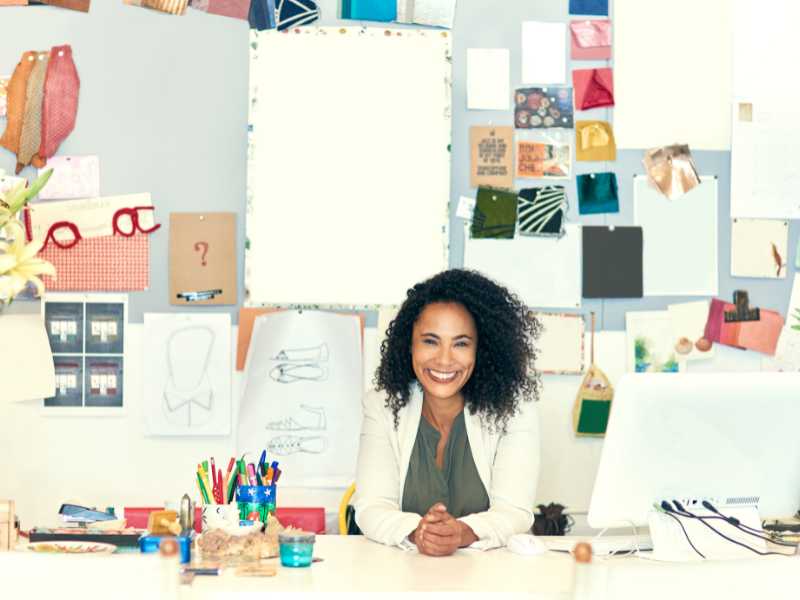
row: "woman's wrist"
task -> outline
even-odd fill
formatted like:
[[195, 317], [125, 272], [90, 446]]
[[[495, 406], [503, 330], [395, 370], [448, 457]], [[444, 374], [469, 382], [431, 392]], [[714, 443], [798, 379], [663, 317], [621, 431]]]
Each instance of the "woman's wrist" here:
[[469, 546], [478, 540], [478, 538], [474, 532], [471, 527], [462, 521], [457, 521], [459, 526], [460, 536], [460, 540], [459, 547], [463, 548]]

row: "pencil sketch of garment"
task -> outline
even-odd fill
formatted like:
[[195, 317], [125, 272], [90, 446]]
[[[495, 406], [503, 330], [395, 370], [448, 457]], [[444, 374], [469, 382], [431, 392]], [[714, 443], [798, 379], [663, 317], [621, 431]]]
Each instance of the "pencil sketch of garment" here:
[[289, 348], [280, 350], [271, 360], [280, 362], [270, 370], [269, 376], [275, 381], [281, 383], [292, 383], [300, 381], [323, 381], [328, 379], [328, 368], [326, 363], [329, 359], [329, 350], [326, 342], [317, 346], [300, 348]]
[[283, 419], [267, 423], [266, 429], [280, 431], [323, 430], [327, 429], [327, 421], [324, 407], [320, 406], [312, 406], [301, 404], [300, 408], [310, 414], [302, 415], [298, 415], [299, 421], [290, 416]]
[[270, 453], [282, 456], [298, 453], [319, 454], [323, 453], [328, 447], [327, 437], [319, 436], [302, 437], [295, 435], [284, 435], [270, 439], [267, 445], [267, 449]]
[[[211, 419], [214, 406], [214, 390], [208, 374], [209, 361], [214, 347], [215, 339], [215, 332], [206, 326], [190, 326], [175, 331], [168, 337], [166, 353], [168, 375], [163, 393], [163, 410], [168, 421], [175, 424], [190, 428], [205, 424]], [[196, 356], [204, 356], [203, 361], [187, 360], [185, 353], [187, 349], [192, 349]]]

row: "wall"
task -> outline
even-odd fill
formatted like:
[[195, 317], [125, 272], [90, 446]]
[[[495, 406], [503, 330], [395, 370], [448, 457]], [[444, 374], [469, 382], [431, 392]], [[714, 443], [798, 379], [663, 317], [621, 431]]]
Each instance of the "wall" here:
[[[95, 0], [89, 15], [45, 7], [1, 8], [0, 73], [10, 74], [23, 50], [71, 43], [82, 83], [77, 129], [60, 148], [63, 154], [98, 154], [101, 159], [101, 188], [104, 195], [151, 191], [159, 220], [165, 224], [171, 211], [237, 211], [239, 257], [243, 256], [248, 72], [246, 23], [190, 10], [179, 18], [123, 5], [121, 0]], [[115, 418], [99, 419], [43, 417], [37, 404], [0, 404], [0, 497], [15, 498], [25, 524], [51, 522], [59, 503], [70, 498], [97, 504], [153, 504], [176, 498], [193, 487], [192, 466], [205, 455], [230, 456], [233, 437], [198, 439], [147, 439], [142, 436], [141, 320], [143, 312], [179, 310], [167, 305], [167, 227], [152, 237], [151, 287], [147, 292], [130, 294], [130, 340], [125, 415]], [[466, 111], [466, 47], [511, 48], [511, 89], [519, 84], [521, 20], [568, 20], [567, 1], [504, 0], [491, 7], [481, 0], [459, 0], [454, 39], [452, 212], [459, 196], [474, 193], [468, 186], [468, 126], [479, 124], [511, 124], [511, 112]], [[577, 508], [586, 508], [602, 441], [573, 439], [568, 419], [579, 378], [547, 377], [541, 408], [545, 446], [539, 500], [559, 500]], [[729, 298], [736, 287], [747, 287], [754, 304], [786, 311], [794, 267], [785, 281], [730, 279], [729, 152], [699, 152], [695, 155], [701, 175], [718, 175], [720, 186], [720, 295]], [[619, 151], [615, 164], [576, 163], [576, 173], [612, 168], [619, 176], [622, 212], [613, 216], [578, 217], [574, 179], [569, 183], [570, 220], [586, 224], [623, 224], [632, 222], [632, 175], [642, 172], [640, 150]], [[580, 312], [597, 311], [600, 329], [624, 330], [624, 311], [658, 309], [684, 298], [649, 298], [641, 300], [587, 301]], [[315, 491], [284, 490], [280, 501], [285, 504], [321, 504], [334, 511], [341, 490]], [[451, 266], [463, 264], [463, 232], [460, 219], [451, 218]], [[336, 24], [336, 0], [321, 1], [322, 25]], [[14, 158], [2, 150], [0, 168], [12, 171]], [[791, 224], [790, 256], [794, 255], [798, 237], [797, 224]], [[375, 313], [367, 315], [368, 335], [374, 340]], [[230, 311], [235, 319], [236, 306], [193, 310]], [[613, 118], [609, 111], [594, 111], [594, 118]], [[243, 265], [238, 265], [241, 298]], [[374, 364], [374, 349], [367, 360]]]

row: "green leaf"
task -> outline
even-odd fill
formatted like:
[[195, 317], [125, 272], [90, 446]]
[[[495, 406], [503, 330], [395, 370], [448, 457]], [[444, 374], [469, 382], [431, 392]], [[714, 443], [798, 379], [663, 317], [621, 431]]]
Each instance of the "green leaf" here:
[[52, 175], [54, 169], [48, 169], [33, 182], [33, 184], [26, 189], [26, 201], [28, 201], [37, 195], [41, 190], [47, 183]]

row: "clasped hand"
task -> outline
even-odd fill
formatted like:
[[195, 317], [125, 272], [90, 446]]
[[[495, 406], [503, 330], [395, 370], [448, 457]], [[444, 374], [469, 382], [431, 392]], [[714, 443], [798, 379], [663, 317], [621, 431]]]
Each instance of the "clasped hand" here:
[[474, 542], [477, 538], [471, 528], [463, 522], [457, 520], [447, 512], [446, 506], [441, 503], [437, 503], [423, 516], [414, 532], [409, 536], [410, 540], [415, 543], [420, 553], [432, 556], [447, 556], [453, 554], [458, 548], [467, 546]]

